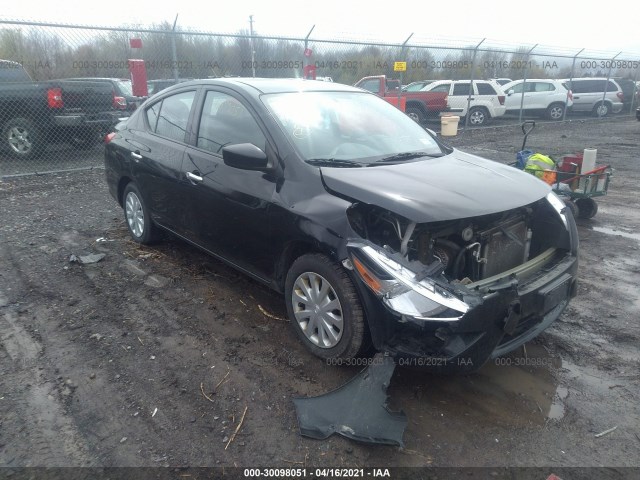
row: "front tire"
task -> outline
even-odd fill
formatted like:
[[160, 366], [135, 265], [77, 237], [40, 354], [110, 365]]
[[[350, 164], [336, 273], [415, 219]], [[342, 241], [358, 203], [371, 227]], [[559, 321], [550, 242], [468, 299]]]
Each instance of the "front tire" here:
[[26, 118], [19, 117], [11, 119], [5, 123], [2, 132], [2, 139], [12, 157], [24, 160], [34, 158], [42, 153], [44, 145], [44, 138], [42, 133], [33, 121]]
[[123, 194], [123, 206], [125, 218], [129, 232], [134, 241], [143, 244], [151, 244], [157, 237], [156, 228], [152, 221], [140, 191], [134, 183], [129, 183], [125, 188]]
[[358, 356], [365, 346], [366, 331], [363, 309], [353, 282], [343, 267], [321, 254], [307, 254], [294, 261], [287, 275], [285, 283], [285, 293], [287, 312], [294, 330], [306, 348], [317, 357], [324, 359], [350, 359]]

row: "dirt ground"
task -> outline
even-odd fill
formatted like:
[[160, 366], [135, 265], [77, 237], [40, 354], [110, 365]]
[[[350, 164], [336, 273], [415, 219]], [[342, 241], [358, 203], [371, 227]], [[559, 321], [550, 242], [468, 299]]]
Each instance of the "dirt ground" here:
[[[609, 195], [598, 200], [600, 211], [593, 220], [580, 220], [581, 261], [579, 294], [557, 323], [525, 348], [468, 376], [442, 377], [397, 367], [389, 389], [392, 408], [401, 409], [409, 416], [404, 448], [363, 445], [337, 436], [321, 441], [300, 437], [292, 397], [320, 395], [341, 385], [356, 374], [360, 368], [329, 366], [305, 352], [287, 322], [282, 297], [174, 238], [142, 249], [129, 239], [120, 208], [108, 194], [102, 170], [15, 178], [0, 182], [0, 466], [244, 466], [346, 466], [350, 467], [435, 466], [541, 466], [640, 467], [640, 254], [640, 147], [640, 123], [633, 118], [604, 123], [588, 120], [542, 125], [529, 137], [529, 148], [556, 155], [597, 147], [599, 160], [616, 168]], [[511, 161], [523, 138], [518, 126], [473, 131], [449, 141], [456, 147], [500, 161]], [[71, 255], [106, 254], [101, 262], [85, 265], [70, 261]]]

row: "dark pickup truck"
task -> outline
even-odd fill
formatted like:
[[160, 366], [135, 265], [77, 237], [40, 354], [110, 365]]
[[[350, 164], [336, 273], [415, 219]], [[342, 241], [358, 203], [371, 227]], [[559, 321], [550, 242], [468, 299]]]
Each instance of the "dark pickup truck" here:
[[20, 63], [0, 59], [0, 124], [2, 135], [0, 142], [0, 152], [7, 152], [14, 157], [22, 159], [32, 158], [42, 153], [48, 143], [70, 142], [76, 148], [87, 148], [93, 146], [118, 120], [119, 113], [114, 108], [114, 92], [110, 85], [87, 81], [76, 81], [54, 80], [33, 82]]
[[428, 92], [422, 91], [412, 92], [400, 91], [400, 81], [389, 79], [383, 75], [379, 76], [371, 76], [365, 77], [358, 81], [354, 86], [370, 91], [382, 97], [389, 102], [396, 106], [400, 103], [399, 107], [409, 116], [417, 122], [422, 123], [429, 119], [439, 118], [441, 112], [449, 111], [448, 100], [448, 94], [444, 92]]

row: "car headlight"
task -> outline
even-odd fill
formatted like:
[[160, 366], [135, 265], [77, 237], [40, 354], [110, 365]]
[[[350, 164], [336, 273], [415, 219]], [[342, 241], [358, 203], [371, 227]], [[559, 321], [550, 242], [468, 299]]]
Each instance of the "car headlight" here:
[[362, 280], [382, 301], [388, 308], [399, 314], [425, 320], [456, 321], [471, 308], [467, 304], [439, 286], [432, 280], [428, 278], [416, 282], [416, 273], [392, 258], [383, 250], [365, 242], [351, 242], [347, 245], [354, 270]]

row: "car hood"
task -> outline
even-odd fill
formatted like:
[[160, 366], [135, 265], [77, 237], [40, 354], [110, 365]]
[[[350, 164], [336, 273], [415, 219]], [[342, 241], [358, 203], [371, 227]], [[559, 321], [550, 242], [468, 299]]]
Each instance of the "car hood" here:
[[378, 206], [416, 222], [421, 223], [472, 217], [505, 211], [532, 203], [546, 196], [551, 187], [534, 176], [512, 167], [453, 149], [452, 153], [445, 156], [400, 164], [375, 166], [363, 168], [321, 168], [322, 178], [326, 189], [331, 193], [356, 201]]

